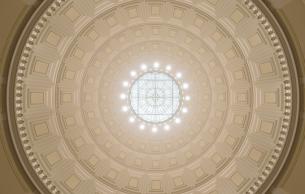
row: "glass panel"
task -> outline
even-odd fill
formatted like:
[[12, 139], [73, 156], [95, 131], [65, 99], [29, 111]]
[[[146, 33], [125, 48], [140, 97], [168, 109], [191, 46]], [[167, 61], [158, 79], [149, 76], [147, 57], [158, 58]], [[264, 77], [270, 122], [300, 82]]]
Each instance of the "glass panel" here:
[[148, 72], [143, 75], [136, 80], [131, 87], [129, 99], [130, 99], [130, 104], [135, 114], [141, 119], [148, 122], [157, 123], [163, 122], [170, 119], [175, 115], [179, 108], [180, 104], [180, 90], [178, 85], [176, 81], [169, 75], [165, 73], [157, 72]]

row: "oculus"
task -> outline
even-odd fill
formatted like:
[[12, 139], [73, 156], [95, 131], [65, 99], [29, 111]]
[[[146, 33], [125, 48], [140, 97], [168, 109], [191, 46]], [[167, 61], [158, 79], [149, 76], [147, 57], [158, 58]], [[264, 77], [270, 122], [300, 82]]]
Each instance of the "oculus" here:
[[189, 84], [183, 81], [181, 72], [172, 73], [174, 72], [171, 65], [168, 65], [163, 68], [157, 61], [151, 67], [144, 64], [141, 65], [138, 71], [134, 70], [130, 71], [130, 80], [126, 81], [123, 81], [122, 86], [127, 90], [120, 94], [121, 101], [125, 102], [121, 109], [124, 112], [130, 113], [128, 121], [131, 123], [139, 122], [139, 129], [143, 130], [150, 125], [152, 133], [156, 133], [160, 127], [166, 131], [170, 130], [170, 123], [181, 124], [181, 118], [179, 117], [188, 112], [185, 101], [190, 101], [191, 97], [185, 94], [189, 88]]
[[161, 72], [153, 71], [152, 72], [148, 72], [140, 76], [132, 85], [130, 89], [129, 98], [130, 105], [134, 113], [141, 119], [147, 122], [155, 123], [159, 123], [164, 122], [172, 118], [176, 114], [180, 107], [181, 101], [180, 89], [177, 82], [169, 75]]

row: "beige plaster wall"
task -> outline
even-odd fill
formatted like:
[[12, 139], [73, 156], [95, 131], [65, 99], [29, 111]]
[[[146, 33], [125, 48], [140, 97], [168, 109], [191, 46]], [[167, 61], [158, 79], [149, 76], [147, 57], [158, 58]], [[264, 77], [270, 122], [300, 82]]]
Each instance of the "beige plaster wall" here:
[[299, 79], [301, 95], [300, 114], [300, 118], [296, 139], [294, 143], [292, 152], [291, 152], [284, 168], [274, 185], [272, 188], [279, 187], [285, 191], [290, 194], [301, 194], [305, 193], [305, 187], [304, 183], [305, 175], [305, 128], [304, 121], [305, 117], [304, 112], [305, 108], [304, 104], [305, 78], [305, 0], [291, 0], [282, 7], [275, 10], [273, 10], [276, 14], [279, 20], [280, 20], [285, 31], [289, 33], [290, 38], [290, 42], [294, 45], [293, 49], [295, 54], [296, 59], [299, 73]]
[[1, 0], [0, 3], [0, 69], [0, 97], [1, 101], [0, 106], [0, 194], [25, 194], [36, 193], [35, 190], [36, 190], [26, 176], [20, 164], [17, 159], [15, 152], [12, 152], [12, 142], [11, 142], [6, 119], [6, 105], [5, 98], [6, 80], [9, 62], [12, 52], [12, 45], [16, 44], [16, 37], [21, 31], [26, 21], [37, 6], [38, 4], [30, 5], [21, 0]]

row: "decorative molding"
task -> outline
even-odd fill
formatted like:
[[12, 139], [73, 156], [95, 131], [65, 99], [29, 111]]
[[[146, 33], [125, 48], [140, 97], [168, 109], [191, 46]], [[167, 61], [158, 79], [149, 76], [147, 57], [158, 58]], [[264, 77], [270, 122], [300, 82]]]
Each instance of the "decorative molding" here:
[[[193, 3], [178, 0], [173, 2], [153, 1], [155, 3], [127, 1], [106, 2], [77, 0], [56, 0], [46, 8], [42, 9], [35, 22], [28, 26], [29, 33], [20, 37], [23, 42], [13, 60], [12, 65], [8, 99], [14, 111], [9, 113], [13, 138], [23, 149], [16, 148], [22, 161], [42, 187], [53, 193], [149, 193], [175, 192], [179, 193], [194, 192], [245, 193], [264, 192], [273, 180], [272, 173], [278, 173], [292, 142], [295, 130], [298, 100], [298, 85], [292, 56], [284, 36], [269, 12], [263, 9], [261, 4], [250, 0], [240, 1], [221, 0], [216, 3], [193, 1]], [[155, 136], [140, 132], [127, 122], [120, 110], [121, 106], [118, 99], [119, 88], [130, 71], [135, 69], [142, 63], [153, 63], [156, 59], [165, 64], [172, 64], [183, 73], [183, 78], [192, 83], [189, 91], [193, 93], [189, 108], [192, 113], [185, 116], [182, 123], [167, 133], [163, 132]], [[216, 185], [209, 185], [212, 180]]]

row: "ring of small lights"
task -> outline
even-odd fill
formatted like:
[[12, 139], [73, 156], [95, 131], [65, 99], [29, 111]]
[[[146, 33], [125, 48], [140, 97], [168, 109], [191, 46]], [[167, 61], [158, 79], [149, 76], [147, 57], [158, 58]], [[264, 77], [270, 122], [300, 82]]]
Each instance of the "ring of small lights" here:
[[[143, 63], [137, 71], [133, 70], [130, 73], [130, 79], [127, 81], [123, 81], [122, 87], [123, 91], [120, 96], [123, 102], [122, 111], [129, 114], [129, 121], [138, 125], [139, 129], [143, 130], [147, 128], [151, 128], [152, 132], [155, 133], [161, 128], [166, 131], [170, 130], [170, 126], [174, 124], [179, 124], [184, 113], [188, 113], [187, 107], [187, 103], [191, 98], [187, 93], [188, 88], [188, 84], [182, 78], [182, 73], [177, 71], [177, 72], [173, 71], [170, 65], [163, 66], [156, 62], [152, 65], [147, 65]], [[170, 77], [177, 85], [179, 89], [179, 104], [177, 109], [172, 115], [172, 116], [165, 120], [160, 122], [150, 122], [145, 120], [138, 115], [133, 108], [131, 104], [130, 94], [133, 86], [141, 77], [148, 73], [159, 73], [164, 74]]]

